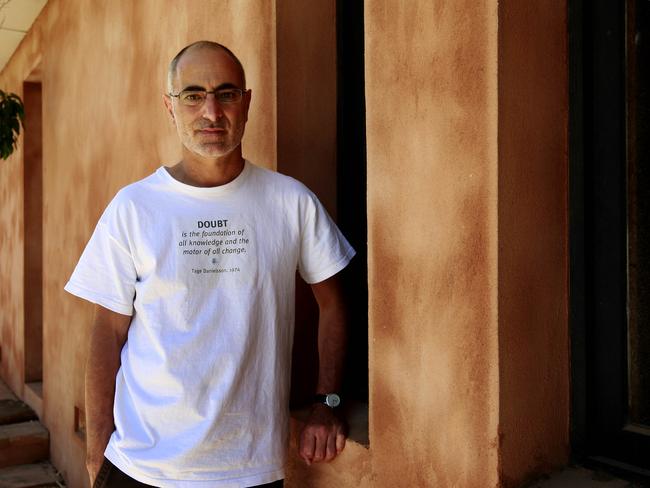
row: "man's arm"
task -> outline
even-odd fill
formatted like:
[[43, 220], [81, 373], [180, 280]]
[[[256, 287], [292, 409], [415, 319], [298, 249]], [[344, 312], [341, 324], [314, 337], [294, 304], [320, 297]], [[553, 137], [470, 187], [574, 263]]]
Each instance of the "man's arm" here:
[[[319, 371], [317, 392], [322, 394], [336, 392], [340, 392], [347, 341], [347, 316], [339, 276], [336, 275], [326, 280], [312, 285], [311, 287], [319, 307], [318, 347], [319, 353]], [[344, 423], [331, 408], [321, 404], [315, 404], [300, 437], [300, 455], [308, 465], [313, 462], [330, 461], [344, 449], [346, 436]]]
[[85, 388], [86, 431], [87, 453], [86, 464], [92, 485], [104, 459], [104, 453], [110, 437], [114, 430], [113, 408], [115, 391], [116, 375], [120, 365], [120, 356], [122, 348], [126, 341], [129, 327], [131, 322], [131, 316], [120, 314], [97, 305], [95, 309], [95, 316], [91, 334], [89, 353], [86, 369]]

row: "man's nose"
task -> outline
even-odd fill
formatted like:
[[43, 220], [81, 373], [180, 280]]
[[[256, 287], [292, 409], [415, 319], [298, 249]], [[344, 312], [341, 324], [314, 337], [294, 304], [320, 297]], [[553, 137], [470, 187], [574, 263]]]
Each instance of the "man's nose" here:
[[221, 106], [217, 100], [214, 93], [207, 93], [202, 107], [203, 117], [211, 121], [215, 121], [223, 116], [223, 111]]

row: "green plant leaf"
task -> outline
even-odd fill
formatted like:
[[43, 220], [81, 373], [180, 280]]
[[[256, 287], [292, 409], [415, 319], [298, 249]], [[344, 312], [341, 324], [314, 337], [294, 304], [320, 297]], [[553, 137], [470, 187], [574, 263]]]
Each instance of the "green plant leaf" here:
[[24, 106], [19, 96], [13, 93], [7, 93], [0, 89], [0, 157], [5, 160], [10, 156], [17, 147], [18, 138], [21, 126], [24, 120]]

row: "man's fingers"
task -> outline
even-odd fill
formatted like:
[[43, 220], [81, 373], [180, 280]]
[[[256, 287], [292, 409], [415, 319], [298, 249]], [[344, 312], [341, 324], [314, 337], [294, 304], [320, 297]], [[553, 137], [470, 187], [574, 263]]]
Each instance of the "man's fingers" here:
[[336, 453], [338, 454], [344, 449], [346, 441], [346, 437], [344, 433], [339, 432], [336, 434], [335, 445], [336, 449]]
[[303, 430], [300, 441], [300, 455], [307, 464], [310, 465], [314, 458], [314, 452], [316, 440], [313, 435]]
[[326, 432], [318, 432], [315, 436], [315, 444], [313, 460], [315, 462], [319, 462], [325, 460], [326, 456], [327, 448], [327, 439], [328, 437]]
[[86, 466], [89, 476], [91, 484], [92, 487], [101, 467], [101, 464], [96, 463], [91, 463], [87, 462]]
[[326, 457], [325, 458], [326, 461], [330, 461], [335, 458], [337, 454], [336, 443], [336, 433], [330, 433], [327, 437]]
[[312, 463], [325, 462], [331, 462], [344, 449], [346, 441], [346, 427], [344, 422], [340, 419], [329, 408], [316, 406], [312, 411], [310, 417], [302, 431], [300, 439], [299, 453], [308, 465]]

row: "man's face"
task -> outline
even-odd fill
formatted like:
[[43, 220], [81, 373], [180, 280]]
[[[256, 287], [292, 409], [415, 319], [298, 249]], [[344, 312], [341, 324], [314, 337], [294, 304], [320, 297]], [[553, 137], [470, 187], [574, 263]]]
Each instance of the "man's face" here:
[[[240, 146], [247, 120], [250, 101], [250, 91], [246, 91], [240, 101], [232, 103], [218, 103], [214, 95], [209, 94], [203, 104], [196, 106], [187, 106], [182, 104], [177, 97], [165, 96], [165, 104], [174, 121], [183, 146], [192, 153], [205, 158], [215, 158], [227, 155]], [[172, 85], [172, 93], [176, 94], [189, 88], [211, 90], [227, 88], [244, 88], [244, 81], [239, 67], [225, 51], [205, 48], [187, 50], [178, 62], [176, 72]]]

